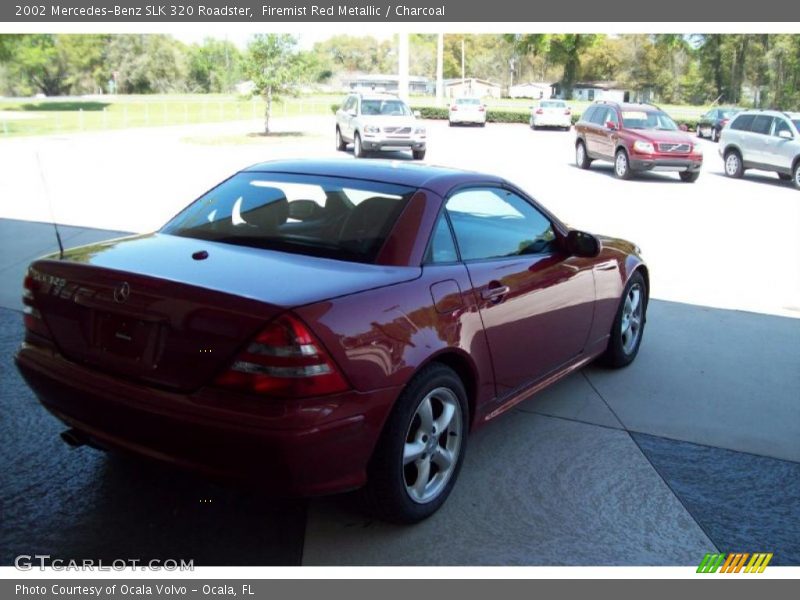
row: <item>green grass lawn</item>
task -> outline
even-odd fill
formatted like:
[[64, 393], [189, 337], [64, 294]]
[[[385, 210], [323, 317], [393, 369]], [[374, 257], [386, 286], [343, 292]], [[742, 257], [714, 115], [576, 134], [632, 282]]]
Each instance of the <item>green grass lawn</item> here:
[[[261, 98], [244, 99], [226, 95], [197, 95], [114, 96], [62, 100], [56, 99], [0, 100], [0, 137], [50, 134], [121, 129], [137, 127], [150, 127], [263, 119], [265, 104]], [[273, 105], [273, 116], [329, 115], [331, 99], [326, 97], [290, 98]]]
[[[228, 95], [204, 94], [187, 94], [183, 95], [99, 96], [92, 98], [0, 100], [0, 137], [43, 135], [89, 131], [115, 130], [138, 127], [149, 127], [262, 119], [265, 106], [262, 98], [246, 99]], [[331, 105], [340, 102], [344, 96], [337, 94], [288, 98], [273, 105], [273, 116], [332, 115]], [[534, 101], [529, 99], [487, 99], [488, 109], [528, 113]], [[674, 119], [694, 119], [705, 111], [707, 107], [677, 106], [662, 106]], [[435, 106], [436, 98], [429, 96], [414, 96], [409, 100], [412, 106]], [[570, 101], [570, 105], [580, 114], [590, 102]]]

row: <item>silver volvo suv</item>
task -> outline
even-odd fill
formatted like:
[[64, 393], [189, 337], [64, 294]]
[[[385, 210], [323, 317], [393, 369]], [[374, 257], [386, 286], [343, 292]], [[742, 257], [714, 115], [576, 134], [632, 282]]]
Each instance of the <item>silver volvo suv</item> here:
[[335, 137], [337, 150], [344, 151], [348, 143], [353, 143], [355, 157], [361, 158], [368, 152], [379, 152], [403, 150], [411, 150], [414, 159], [421, 160], [425, 158], [427, 138], [425, 125], [417, 119], [418, 113], [413, 112], [403, 100], [395, 96], [387, 94], [361, 94], [356, 93], [348, 96], [336, 114], [336, 126]]
[[776, 172], [780, 179], [793, 182], [794, 186], [800, 190], [800, 113], [795, 113], [767, 110], [748, 110], [738, 114], [720, 134], [719, 151], [724, 161], [724, 169], [727, 176], [737, 178], [742, 177], [746, 169], [756, 169]]

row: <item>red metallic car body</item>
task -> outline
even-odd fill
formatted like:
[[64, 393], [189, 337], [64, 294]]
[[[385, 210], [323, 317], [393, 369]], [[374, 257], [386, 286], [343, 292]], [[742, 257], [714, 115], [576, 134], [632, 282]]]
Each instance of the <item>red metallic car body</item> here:
[[[255, 165], [246, 172], [319, 175], [400, 183], [417, 189], [395, 223], [372, 265], [240, 247], [158, 233], [111, 240], [32, 262], [28, 303], [45, 324], [26, 317], [26, 338], [16, 357], [18, 368], [44, 405], [88, 444], [122, 450], [219, 475], [254, 476], [281, 495], [316, 495], [358, 488], [365, 483], [371, 457], [399, 395], [425, 365], [440, 363], [453, 369], [463, 381], [469, 401], [469, 428], [474, 430], [556, 380], [603, 354], [626, 285], [635, 271], [647, 280], [647, 270], [632, 243], [603, 237], [596, 257], [574, 256], [565, 251], [472, 263], [425, 264], [426, 249], [445, 199], [456, 189], [477, 185], [499, 186], [523, 194], [506, 181], [491, 176], [425, 166], [372, 161], [284, 161]], [[312, 398], [273, 398], [240, 393], [214, 385], [215, 378], [247, 341], [276, 316], [288, 314], [308, 326], [346, 380], [345, 390]], [[160, 347], [141, 347], [134, 361], [91, 342], [98, 314], [153, 322], [173, 333], [154, 342]], [[551, 219], [560, 248], [566, 248], [569, 228], [536, 204]], [[485, 299], [485, 290], [498, 282], [509, 288], [506, 297]]]

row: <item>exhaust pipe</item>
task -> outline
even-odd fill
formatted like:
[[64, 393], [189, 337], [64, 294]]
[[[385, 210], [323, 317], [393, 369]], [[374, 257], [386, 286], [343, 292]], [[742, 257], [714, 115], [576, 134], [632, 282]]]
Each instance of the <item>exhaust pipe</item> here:
[[61, 432], [60, 436], [63, 441], [71, 447], [75, 448], [80, 447], [87, 444], [88, 440], [83, 434], [78, 431], [74, 429], [69, 429]]

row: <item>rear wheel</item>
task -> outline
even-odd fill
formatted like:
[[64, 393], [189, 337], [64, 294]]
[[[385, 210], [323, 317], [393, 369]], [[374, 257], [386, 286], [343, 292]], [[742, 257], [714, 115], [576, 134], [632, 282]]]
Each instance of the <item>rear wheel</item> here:
[[625, 179], [626, 180], [631, 178], [632, 174], [627, 153], [624, 149], [619, 149], [615, 155], [614, 170], [615, 176], [621, 179]]
[[387, 423], [369, 466], [367, 486], [363, 489], [363, 497], [370, 512], [383, 519], [400, 523], [415, 523], [432, 515], [446, 500], [454, 485], [460, 469], [466, 447], [469, 414], [466, 393], [462, 382], [455, 372], [444, 365], [433, 363], [414, 377], [398, 400]]
[[641, 273], [637, 271], [630, 278], [624, 290], [611, 332], [608, 348], [601, 358], [601, 362], [609, 366], [617, 368], [626, 366], [634, 360], [637, 354], [641, 343], [646, 317], [647, 294], [645, 281]]
[[741, 157], [737, 150], [729, 150], [725, 155], [725, 174], [730, 177], [735, 178], [741, 178], [744, 171]]
[[365, 154], [362, 144], [360, 134], [356, 133], [354, 137], [354, 156], [357, 158], [364, 158]]
[[427, 150], [424, 149], [420, 150], [412, 150], [412, 156], [414, 160], [421, 160], [425, 159], [426, 151]]
[[346, 148], [346, 143], [342, 137], [338, 126], [335, 133], [336, 145], [336, 151], [344, 151]]
[[795, 164], [793, 171], [792, 179], [794, 184], [795, 188], [800, 189], [800, 159]]
[[718, 142], [720, 135], [720, 130], [717, 128], [712, 128], [711, 133], [711, 140], [714, 142]]
[[698, 179], [700, 174], [699, 171], [692, 172], [684, 171], [679, 173], [680, 179], [685, 182], [693, 183]]
[[585, 145], [583, 141], [578, 141], [576, 145], [576, 164], [579, 168], [583, 169], [587, 169], [590, 167], [591, 161], [588, 156], [586, 150]]
[[699, 138], [703, 138], [702, 129], [699, 123], [696, 128], [696, 136]]

